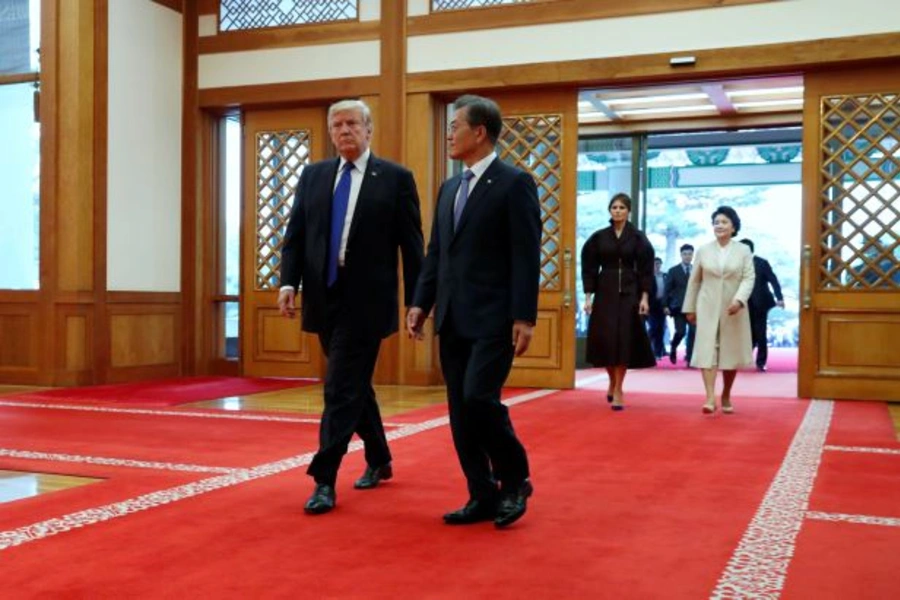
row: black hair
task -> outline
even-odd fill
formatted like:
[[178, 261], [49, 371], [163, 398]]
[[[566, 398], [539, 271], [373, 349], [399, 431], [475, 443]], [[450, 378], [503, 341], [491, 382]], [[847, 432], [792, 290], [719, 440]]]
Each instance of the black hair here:
[[711, 214], [711, 221], [714, 221], [716, 217], [720, 215], [724, 216], [730, 220], [734, 227], [732, 237], [736, 236], [740, 230], [741, 226], [741, 221], [736, 211], [732, 208], [728, 206], [720, 206]]
[[617, 201], [621, 201], [627, 208], [630, 212], [632, 209], [632, 201], [630, 197], [626, 194], [621, 192], [614, 195], [610, 201], [608, 206], [608, 210], [610, 210], [613, 204]]
[[488, 137], [492, 144], [496, 144], [502, 129], [503, 124], [501, 112], [497, 103], [491, 99], [475, 95], [468, 94], [458, 97], [453, 105], [456, 110], [467, 108], [466, 115], [466, 122], [471, 127], [484, 126]]
[[679, 253], [686, 251], [694, 251], [694, 246], [690, 244], [683, 244], [679, 249]]

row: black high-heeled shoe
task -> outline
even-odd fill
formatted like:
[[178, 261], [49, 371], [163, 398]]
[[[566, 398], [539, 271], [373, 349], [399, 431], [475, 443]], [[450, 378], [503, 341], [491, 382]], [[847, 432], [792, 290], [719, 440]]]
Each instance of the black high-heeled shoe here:
[[612, 403], [614, 398], [612, 394], [607, 394], [607, 401], [608, 403]]

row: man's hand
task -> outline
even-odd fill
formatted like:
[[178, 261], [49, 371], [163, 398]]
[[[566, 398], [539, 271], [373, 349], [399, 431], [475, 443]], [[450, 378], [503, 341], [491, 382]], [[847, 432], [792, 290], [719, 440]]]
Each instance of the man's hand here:
[[406, 320], [407, 333], [409, 338], [418, 340], [422, 340], [424, 336], [423, 327], [426, 317], [426, 316], [422, 308], [414, 306], [407, 311]]
[[286, 288], [279, 291], [278, 300], [277, 302], [281, 315], [290, 318], [294, 318], [296, 314], [295, 299], [295, 290]]
[[684, 313], [684, 315], [688, 323], [692, 325], [696, 325], [696, 314], [694, 313]]
[[639, 304], [639, 309], [638, 311], [639, 315], [649, 315], [649, 303], [646, 298], [642, 298]]
[[512, 333], [512, 342], [515, 348], [515, 356], [520, 356], [526, 352], [533, 336], [533, 325], [525, 321], [517, 321], [514, 322]]
[[743, 304], [738, 300], [733, 300], [728, 307], [727, 310], [728, 315], [734, 315], [738, 313], [743, 308]]

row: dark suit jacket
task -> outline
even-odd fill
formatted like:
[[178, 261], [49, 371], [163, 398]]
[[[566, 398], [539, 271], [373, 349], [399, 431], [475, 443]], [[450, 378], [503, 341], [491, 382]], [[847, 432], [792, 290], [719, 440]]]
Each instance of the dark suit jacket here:
[[[350, 228], [343, 269], [340, 275], [343, 294], [353, 303], [353, 331], [384, 338], [398, 329], [398, 247], [402, 252], [406, 305], [410, 304], [422, 263], [423, 241], [417, 191], [411, 171], [370, 154]], [[308, 165], [302, 171], [282, 248], [281, 285], [302, 286], [302, 327], [307, 332], [322, 333], [326, 320], [326, 274], [333, 190], [340, 159], [336, 158]]]
[[454, 326], [459, 335], [474, 339], [510, 334], [513, 320], [535, 322], [540, 274], [541, 217], [535, 182], [531, 175], [504, 163], [498, 158], [493, 161], [471, 191], [456, 232], [453, 226], [453, 205], [461, 180], [459, 175], [446, 180], [440, 188], [428, 249], [413, 304], [428, 313], [435, 305], [435, 330], [439, 332], [450, 309]]
[[665, 299], [665, 304], [669, 309], [671, 314], [675, 314], [680, 313], [683, 304], [688, 282], [688, 277], [684, 272], [683, 264], [680, 262], [669, 270], [667, 276]]
[[[755, 255], [753, 260], [756, 276], [754, 286], [748, 303], [750, 311], [761, 312], [766, 312], [776, 305], [776, 299], [783, 302], [783, 296], [780, 284], [771, 267], [768, 261]], [[771, 291], [774, 290], [774, 298]]]

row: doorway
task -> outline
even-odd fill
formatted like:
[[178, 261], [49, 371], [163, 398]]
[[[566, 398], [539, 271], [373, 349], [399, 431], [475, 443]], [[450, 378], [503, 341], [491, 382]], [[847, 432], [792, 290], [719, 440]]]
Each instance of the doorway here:
[[[650, 89], [582, 92], [581, 99], [590, 98], [589, 107], [583, 105], [582, 115], [592, 115], [608, 125], [582, 125], [578, 158], [577, 228], [576, 259], [580, 262], [580, 249], [593, 232], [609, 225], [608, 202], [615, 193], [626, 192], [634, 199], [633, 223], [646, 233], [665, 272], [681, 262], [680, 248], [686, 244], [696, 247], [711, 240], [710, 214], [720, 205], [735, 207], [742, 219], [740, 238], [752, 239], [757, 255], [768, 260], [779, 281], [784, 305], [769, 312], [767, 337], [770, 365], [782, 372], [797, 372], [799, 333], [802, 208], [802, 131], [798, 109], [803, 91], [801, 78], [781, 78], [766, 80], [688, 84]], [[584, 310], [584, 294], [580, 278], [576, 285], [576, 352], [578, 368], [590, 367], [584, 361], [588, 317]], [[667, 319], [662, 346], [668, 356], [674, 325]], [[759, 113], [767, 107], [776, 110], [767, 126]], [[752, 121], [737, 114], [738, 106], [755, 111]], [[684, 344], [676, 361], [684, 367]], [[730, 117], [735, 125], [714, 127]], [[714, 118], [700, 116], [709, 111], [721, 113]], [[604, 130], [623, 130], [627, 133], [603, 134]], [[632, 119], [626, 128], [621, 115]], [[655, 118], [667, 113], [671, 120]], [[669, 359], [659, 362], [669, 367]], [[671, 118], [684, 113], [684, 119]]]

